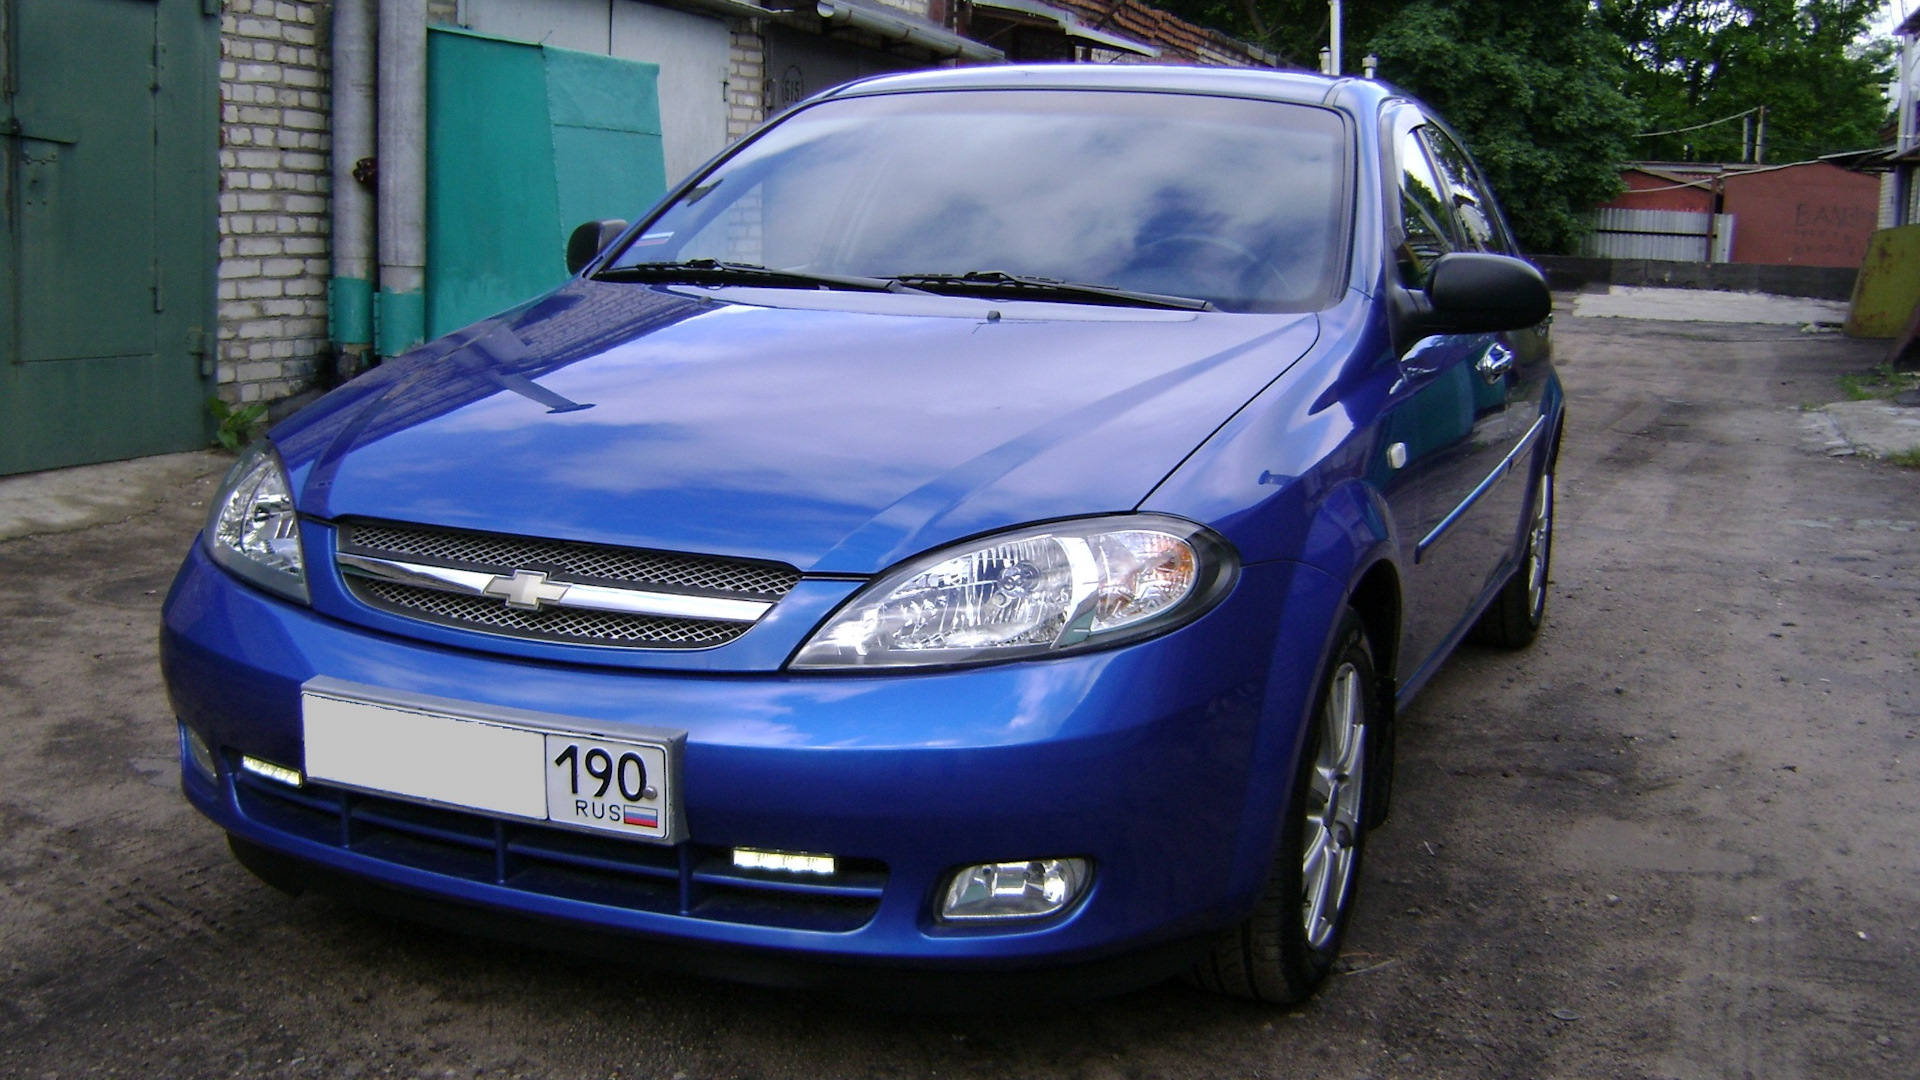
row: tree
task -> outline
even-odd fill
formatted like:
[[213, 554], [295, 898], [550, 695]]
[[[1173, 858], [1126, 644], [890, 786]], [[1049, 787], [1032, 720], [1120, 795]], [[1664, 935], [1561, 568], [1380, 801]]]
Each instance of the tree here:
[[[1631, 58], [1625, 88], [1639, 103], [1650, 133], [1692, 127], [1766, 106], [1767, 161], [1809, 160], [1822, 154], [1875, 147], [1888, 110], [1882, 89], [1891, 77], [1889, 42], [1861, 43], [1883, 0], [1601, 0], [1602, 23], [1625, 43]], [[1635, 157], [1655, 160], [1738, 161], [1745, 159], [1743, 123], [1736, 119], [1694, 130], [1636, 140]]]
[[1585, 0], [1415, 0], [1402, 6], [1366, 46], [1380, 57], [1380, 75], [1426, 101], [1463, 133], [1527, 250], [1566, 251], [1588, 230], [1587, 212], [1619, 191], [1619, 165], [1633, 155], [1630, 136], [1638, 130], [1639, 112], [1620, 87], [1626, 79], [1626, 51]]
[[[1156, 5], [1191, 21], [1272, 50], [1290, 65], [1317, 71], [1320, 49], [1328, 44], [1330, 15], [1327, 0], [1148, 0]], [[1343, 70], [1357, 73], [1365, 42], [1386, 25], [1409, 0], [1347, 0], [1344, 4], [1343, 35], [1346, 43]]]
[[[1462, 132], [1526, 246], [1533, 251], [1567, 250], [1585, 230], [1586, 211], [1619, 190], [1618, 164], [1633, 155], [1628, 136], [1638, 130], [1636, 112], [1618, 87], [1626, 80], [1624, 48], [1601, 26], [1587, 0], [1345, 0], [1343, 69], [1355, 73], [1367, 51], [1380, 57], [1380, 76], [1426, 101]], [[1269, 47], [1295, 66], [1316, 69], [1329, 32], [1326, 0], [1159, 0], [1162, 5], [1190, 20]]]

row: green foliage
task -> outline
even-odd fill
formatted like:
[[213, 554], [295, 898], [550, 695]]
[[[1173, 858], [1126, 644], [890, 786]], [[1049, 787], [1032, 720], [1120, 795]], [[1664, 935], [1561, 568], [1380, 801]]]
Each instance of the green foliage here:
[[[1876, 147], [1887, 112], [1883, 89], [1891, 77], [1891, 43], [1860, 44], [1884, 0], [1600, 0], [1601, 21], [1630, 51], [1626, 90], [1640, 103], [1648, 131], [1665, 131], [1709, 122], [1764, 105], [1767, 109], [1767, 162], [1805, 161], [1823, 154]], [[1694, 131], [1637, 140], [1633, 157], [1644, 160], [1743, 161], [1743, 125], [1737, 120]]]
[[1884, 362], [1867, 372], [1843, 374], [1837, 377], [1838, 386], [1850, 401], [1889, 399], [1900, 393], [1911, 390], [1920, 390], [1920, 372], [1907, 372], [1896, 370], [1891, 362]]
[[1633, 103], [1620, 91], [1626, 50], [1601, 25], [1586, 0], [1412, 0], [1367, 44], [1380, 58], [1380, 76], [1424, 99], [1460, 130], [1505, 207], [1523, 246], [1532, 251], [1567, 251], [1587, 229], [1586, 211], [1619, 191], [1618, 165], [1630, 156], [1630, 137], [1640, 120]]
[[[1381, 57], [1380, 76], [1431, 103], [1464, 134], [1530, 251], [1566, 251], [1586, 229], [1586, 211], [1618, 192], [1618, 167], [1632, 159], [1741, 161], [1742, 125], [1737, 121], [1679, 135], [1642, 139], [1634, 135], [1700, 124], [1766, 104], [1768, 162], [1783, 162], [1875, 146], [1887, 112], [1882, 88], [1890, 77], [1891, 44], [1861, 44], [1882, 0], [1346, 0], [1344, 69], [1354, 73], [1369, 50]], [[1160, 0], [1160, 5], [1191, 20], [1270, 48], [1294, 65], [1314, 70], [1329, 30], [1326, 0]]]
[[221, 446], [230, 451], [237, 451], [257, 437], [263, 425], [268, 405], [258, 402], [243, 406], [234, 406], [217, 397], [209, 399], [207, 407], [217, 423], [215, 438]]
[[[1284, 61], [1297, 67], [1318, 71], [1320, 49], [1329, 43], [1329, 6], [1326, 0], [1154, 0], [1154, 4], [1193, 22], [1219, 30], [1241, 40], [1253, 42], [1278, 53]], [[1407, 4], [1407, 0], [1345, 0], [1343, 24], [1344, 46], [1343, 70], [1357, 73], [1368, 43]]]

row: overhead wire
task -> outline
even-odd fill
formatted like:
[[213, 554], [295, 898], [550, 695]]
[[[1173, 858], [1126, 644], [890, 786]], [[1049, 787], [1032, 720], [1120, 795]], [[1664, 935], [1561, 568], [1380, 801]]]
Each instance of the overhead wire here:
[[1634, 134], [1634, 138], [1646, 138], [1691, 132], [1742, 118], [1759, 112], [1761, 107], [1754, 107], [1729, 116], [1699, 124], [1668, 130]]

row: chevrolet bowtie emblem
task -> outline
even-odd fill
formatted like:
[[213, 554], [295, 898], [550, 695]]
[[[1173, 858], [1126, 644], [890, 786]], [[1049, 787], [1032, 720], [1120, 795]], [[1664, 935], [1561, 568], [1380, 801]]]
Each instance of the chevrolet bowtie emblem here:
[[568, 593], [568, 586], [561, 583], [550, 583], [545, 572], [517, 570], [509, 577], [505, 575], [495, 576], [482, 589], [486, 595], [503, 598], [508, 607], [521, 610], [538, 611], [547, 603], [557, 603]]

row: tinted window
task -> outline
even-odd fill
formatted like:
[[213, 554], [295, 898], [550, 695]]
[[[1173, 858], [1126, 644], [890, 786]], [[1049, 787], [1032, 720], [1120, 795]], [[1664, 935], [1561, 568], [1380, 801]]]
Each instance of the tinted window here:
[[1411, 286], [1423, 285], [1432, 262], [1443, 255], [1459, 249], [1463, 246], [1453, 215], [1448, 210], [1445, 189], [1427, 156], [1415, 129], [1409, 129], [1396, 140], [1396, 153], [1401, 171], [1400, 190], [1402, 241], [1397, 255], [1403, 282]]
[[1206, 299], [1233, 311], [1307, 310], [1324, 304], [1340, 274], [1349, 224], [1346, 127], [1334, 112], [1305, 106], [1175, 94], [1060, 91], [952, 91], [830, 100], [805, 109], [769, 129], [654, 220], [615, 265], [707, 258], [794, 270], [877, 276], [995, 271]]
[[1462, 231], [1472, 246], [1487, 251], [1504, 252], [1508, 247], [1497, 223], [1497, 213], [1471, 160], [1463, 149], [1441, 129], [1429, 126], [1421, 129], [1425, 136], [1433, 158], [1451, 189], [1455, 216]]

